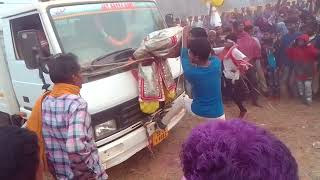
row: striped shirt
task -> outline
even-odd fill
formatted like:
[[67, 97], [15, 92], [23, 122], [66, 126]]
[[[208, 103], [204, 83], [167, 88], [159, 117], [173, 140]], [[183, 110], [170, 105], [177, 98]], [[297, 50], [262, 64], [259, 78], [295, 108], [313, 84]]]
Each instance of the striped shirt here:
[[42, 122], [43, 124], [42, 131], [46, 148], [46, 154], [48, 159], [48, 163], [53, 166], [53, 170], [57, 179], [59, 180], [80, 179], [90, 179], [87, 177], [94, 177], [98, 180], [104, 180], [108, 178], [100, 163], [98, 153], [93, 136], [93, 131], [91, 125], [91, 119], [87, 110], [87, 104], [79, 95], [64, 95], [56, 98], [49, 95], [43, 100], [42, 107]]

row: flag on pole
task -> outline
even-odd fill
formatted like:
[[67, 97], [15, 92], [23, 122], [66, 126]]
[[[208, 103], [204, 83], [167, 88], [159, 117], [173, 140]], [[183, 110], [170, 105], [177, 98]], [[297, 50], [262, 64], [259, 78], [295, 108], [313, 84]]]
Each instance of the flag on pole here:
[[205, 4], [206, 3], [210, 3], [212, 6], [216, 7], [219, 7], [223, 5], [224, 4], [224, 0], [203, 0]]

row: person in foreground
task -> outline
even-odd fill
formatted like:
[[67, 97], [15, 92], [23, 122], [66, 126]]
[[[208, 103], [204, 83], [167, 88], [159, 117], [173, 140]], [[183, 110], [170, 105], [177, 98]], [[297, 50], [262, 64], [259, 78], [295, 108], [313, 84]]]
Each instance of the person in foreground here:
[[188, 180], [298, 180], [298, 167], [295, 159], [288, 148], [279, 140], [273, 135], [263, 129], [245, 121], [235, 119], [228, 121], [220, 121], [208, 122], [193, 129], [190, 135], [183, 145], [181, 155], [181, 161], [185, 179]]
[[190, 32], [190, 28], [185, 26], [183, 33], [183, 43], [181, 53], [181, 59], [185, 77], [191, 85], [193, 101], [191, 107], [192, 113], [198, 116], [207, 120], [216, 119], [225, 119], [224, 111], [223, 106], [221, 88], [221, 63], [219, 59], [214, 57], [209, 57], [211, 53], [211, 46], [207, 38], [189, 38]]
[[26, 129], [21, 128], [17, 127], [7, 126], [9, 127], [0, 127], [0, 142], [1, 146], [0, 151], [0, 180], [36, 180], [36, 172], [39, 162], [39, 151], [38, 142], [36, 134]]
[[[80, 73], [80, 67], [75, 56], [71, 54], [59, 54], [52, 58], [48, 65], [50, 78], [54, 85], [52, 90], [44, 94], [36, 103], [28, 123], [27, 127], [38, 134], [40, 148], [46, 147], [40, 151], [41, 155], [40, 157], [41, 161], [40, 168], [44, 172], [50, 171], [56, 179], [81, 179], [85, 180], [89, 179], [104, 180], [108, 178], [100, 163], [97, 149], [94, 140], [90, 116], [88, 112], [88, 106], [85, 100], [80, 97], [80, 90], [82, 86], [82, 77]], [[42, 127], [39, 129], [36, 127]]]

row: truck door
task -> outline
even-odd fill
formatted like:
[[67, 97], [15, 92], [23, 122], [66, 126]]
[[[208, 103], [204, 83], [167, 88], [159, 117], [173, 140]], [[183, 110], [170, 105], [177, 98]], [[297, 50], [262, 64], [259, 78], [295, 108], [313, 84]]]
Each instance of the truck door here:
[[[43, 92], [42, 88], [43, 84], [39, 77], [39, 73], [37, 69], [27, 69], [25, 62], [22, 58], [22, 52], [19, 46], [18, 37], [18, 32], [25, 30], [39, 30], [39, 32], [42, 32], [42, 37], [46, 40], [45, 32], [43, 27], [39, 13], [35, 11], [27, 14], [11, 17], [4, 20], [4, 35], [5, 49], [6, 51], [9, 70], [11, 77], [13, 86], [20, 108], [21, 112], [26, 112], [31, 111], [33, 106], [39, 95]], [[50, 82], [48, 77], [45, 77], [47, 82]]]

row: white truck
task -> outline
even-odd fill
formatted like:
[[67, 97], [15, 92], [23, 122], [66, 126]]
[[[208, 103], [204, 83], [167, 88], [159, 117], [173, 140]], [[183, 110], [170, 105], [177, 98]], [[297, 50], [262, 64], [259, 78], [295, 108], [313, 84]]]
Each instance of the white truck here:
[[[178, 96], [174, 102], [162, 107], [164, 110], [155, 115], [150, 124], [150, 116], [145, 114], [140, 111], [138, 99], [138, 87], [137, 82], [129, 69], [115, 72], [111, 71], [119, 62], [126, 62], [146, 35], [154, 31], [166, 28], [166, 24], [154, 0], [74, 0], [55, 0], [51, 1], [27, 0], [0, 0], [0, 64], [0, 122], [4, 124], [11, 123], [15, 124], [20, 120], [26, 120], [30, 114], [37, 98], [43, 93], [45, 88], [52, 88], [52, 83], [45, 71], [43, 45], [48, 44], [47, 52], [51, 55], [71, 52], [77, 56], [82, 67], [91, 71], [85, 75], [85, 82], [81, 91], [81, 96], [88, 102], [89, 110], [92, 116], [92, 125], [94, 129], [96, 142], [104, 167], [110, 168], [124, 161], [152, 143], [157, 144], [167, 137], [167, 133], [183, 118], [186, 112], [183, 101], [184, 97], [183, 80], [178, 81], [177, 90]], [[183, 75], [179, 59], [168, 59], [173, 76], [177, 80]], [[166, 130], [158, 131], [158, 122], [165, 126]], [[112, 62], [115, 66], [109, 66]]]

